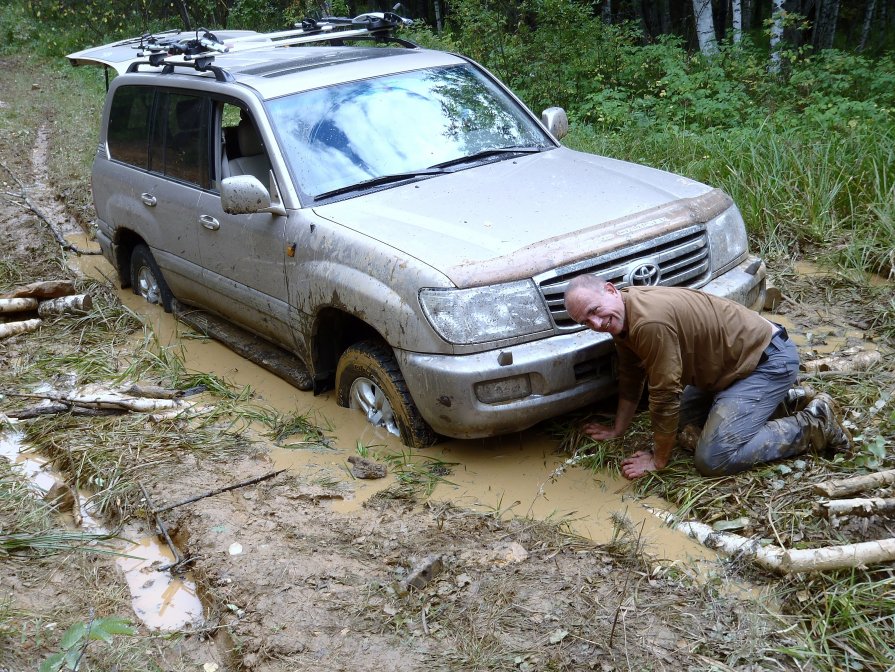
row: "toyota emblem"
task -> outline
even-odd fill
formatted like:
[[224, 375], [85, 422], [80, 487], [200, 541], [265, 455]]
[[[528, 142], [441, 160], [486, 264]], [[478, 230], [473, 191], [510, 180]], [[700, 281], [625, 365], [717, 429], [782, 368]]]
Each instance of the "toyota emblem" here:
[[650, 286], [657, 285], [659, 281], [660, 273], [659, 267], [655, 264], [651, 263], [646, 263], [638, 266], [630, 273], [630, 283], [635, 286]]

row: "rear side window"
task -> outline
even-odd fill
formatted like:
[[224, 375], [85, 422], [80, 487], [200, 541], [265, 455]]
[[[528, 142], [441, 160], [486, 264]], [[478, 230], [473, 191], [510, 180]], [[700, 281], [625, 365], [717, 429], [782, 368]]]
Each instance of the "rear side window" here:
[[112, 102], [107, 133], [107, 143], [111, 158], [142, 168], [148, 168], [148, 146], [151, 116], [155, 90], [151, 88], [141, 87], [123, 87], [118, 89]]
[[146, 87], [128, 87], [117, 89], [111, 108], [107, 136], [110, 155], [114, 159], [205, 188], [210, 188], [210, 170], [211, 152], [210, 139], [211, 101], [206, 97]]

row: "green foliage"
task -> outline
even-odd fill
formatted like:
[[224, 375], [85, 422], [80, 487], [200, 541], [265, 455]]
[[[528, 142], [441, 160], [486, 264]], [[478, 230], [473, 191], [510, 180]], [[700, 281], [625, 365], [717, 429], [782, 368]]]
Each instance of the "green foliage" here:
[[39, 668], [39, 672], [57, 672], [61, 670], [77, 670], [89, 642], [99, 640], [111, 645], [115, 636], [124, 635], [131, 636], [137, 634], [128, 620], [113, 616], [97, 619], [93, 619], [88, 623], [79, 622], [72, 625], [64, 634], [60, 644], [61, 650], [51, 655], [42, 662]]

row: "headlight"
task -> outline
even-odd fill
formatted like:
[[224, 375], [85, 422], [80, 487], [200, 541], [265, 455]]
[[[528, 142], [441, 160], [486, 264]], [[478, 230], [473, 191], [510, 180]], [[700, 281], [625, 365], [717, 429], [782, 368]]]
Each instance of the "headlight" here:
[[715, 274], [728, 270], [729, 266], [740, 259], [748, 250], [748, 242], [745, 225], [739, 209], [734, 205], [718, 216], [709, 221], [706, 226], [712, 257]]
[[420, 300], [423, 311], [435, 330], [447, 341], [456, 344], [472, 344], [508, 338], [537, 332], [550, 328], [550, 320], [540, 294], [532, 282], [525, 280], [506, 284], [459, 290], [431, 288], [421, 289]]

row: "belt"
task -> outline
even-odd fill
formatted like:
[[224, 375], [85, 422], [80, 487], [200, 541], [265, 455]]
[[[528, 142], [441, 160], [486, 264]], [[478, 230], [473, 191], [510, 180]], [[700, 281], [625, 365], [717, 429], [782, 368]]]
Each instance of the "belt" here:
[[[771, 322], [778, 329], [773, 335], [771, 341], [778, 339], [782, 341], [788, 341], [789, 339], [788, 333], [785, 327], [779, 324]], [[769, 360], [769, 356], [766, 349], [761, 354], [758, 364], [762, 364]]]

